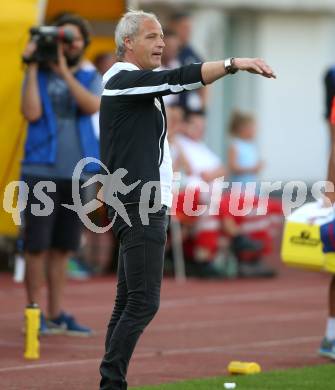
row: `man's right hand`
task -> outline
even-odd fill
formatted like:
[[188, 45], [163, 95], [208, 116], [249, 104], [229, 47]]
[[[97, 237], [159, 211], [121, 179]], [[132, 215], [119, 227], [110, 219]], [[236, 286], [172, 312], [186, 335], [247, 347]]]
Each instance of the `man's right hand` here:
[[261, 75], [267, 78], [276, 78], [276, 76], [270, 66], [266, 64], [266, 63], [263, 59], [257, 58], [234, 58], [234, 65], [237, 69], [248, 72]]

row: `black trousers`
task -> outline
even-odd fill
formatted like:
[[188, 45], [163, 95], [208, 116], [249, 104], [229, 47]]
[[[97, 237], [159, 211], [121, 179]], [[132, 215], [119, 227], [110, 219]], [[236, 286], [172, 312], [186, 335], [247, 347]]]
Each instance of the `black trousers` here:
[[120, 241], [117, 292], [114, 309], [108, 327], [105, 344], [105, 353], [100, 368], [101, 379], [100, 390], [122, 390], [127, 389], [126, 375], [130, 359], [140, 335], [152, 319], [158, 310], [160, 301], [160, 292], [163, 273], [164, 253], [168, 220], [166, 213], [166, 207], [155, 213], [149, 214], [149, 225], [143, 225], [139, 214], [138, 205], [129, 205], [126, 209], [132, 224], [131, 228], [118, 215], [113, 226], [113, 232]]

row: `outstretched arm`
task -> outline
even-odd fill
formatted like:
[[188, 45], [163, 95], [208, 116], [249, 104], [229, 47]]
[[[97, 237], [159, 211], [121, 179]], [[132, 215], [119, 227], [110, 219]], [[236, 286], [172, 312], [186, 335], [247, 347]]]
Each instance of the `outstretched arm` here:
[[[176, 69], [159, 71], [145, 70], [122, 70], [111, 78], [106, 84], [103, 94], [105, 96], [116, 96], [125, 95], [142, 98], [143, 97], [162, 96], [173, 93], [178, 93], [189, 90], [197, 89], [218, 79], [228, 74], [223, 61], [218, 61], [214, 62], [206, 62], [202, 64], [190, 64]], [[276, 78], [271, 68], [262, 59], [236, 58], [233, 63], [237, 70], [243, 70], [270, 78]]]
[[[266, 63], [263, 59], [255, 58], [234, 58], [233, 65], [236, 70], [246, 71], [250, 73], [258, 74], [268, 78], [276, 78], [276, 77], [272, 69]], [[202, 78], [205, 84], [209, 84], [227, 75], [227, 71], [224, 65], [224, 61], [217, 61], [213, 62], [207, 62], [203, 63], [201, 71], [202, 73]]]

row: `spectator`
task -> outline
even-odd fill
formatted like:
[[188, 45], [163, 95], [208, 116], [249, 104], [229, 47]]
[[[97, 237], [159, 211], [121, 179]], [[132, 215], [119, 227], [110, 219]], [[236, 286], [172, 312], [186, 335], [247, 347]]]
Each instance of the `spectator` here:
[[102, 52], [98, 54], [97, 54], [93, 61], [93, 63], [96, 68], [101, 75], [102, 75], [108, 71], [111, 67], [117, 60], [115, 54], [114, 54], [110, 52]]
[[176, 68], [180, 66], [180, 61], [178, 60], [178, 56], [180, 44], [179, 38], [177, 34], [172, 30], [168, 29], [164, 29], [164, 41], [165, 45], [164, 50], [162, 54], [162, 68], [168, 69], [172, 69]]
[[[170, 16], [170, 27], [172, 31], [174, 31], [178, 38], [179, 42], [179, 51], [177, 57], [178, 62], [181, 66], [202, 62], [200, 55], [194, 50], [190, 44], [191, 33], [192, 29], [190, 13], [186, 12], [176, 12]], [[179, 95], [179, 104], [185, 109], [192, 110], [192, 111], [205, 109], [207, 97], [207, 94], [206, 94], [208, 87], [202, 89], [201, 90], [185, 92]]]
[[[194, 240], [194, 248], [193, 255], [196, 262], [203, 264], [203, 268], [211, 275], [222, 275], [222, 272], [214, 266], [214, 261], [220, 249], [218, 243], [221, 234], [223, 234], [231, 240], [231, 247], [238, 260], [238, 271], [240, 276], [245, 277], [269, 277], [275, 274], [274, 270], [265, 264], [260, 258], [262, 252], [263, 246], [261, 242], [253, 240], [243, 233], [241, 229], [241, 220], [230, 213], [228, 201], [240, 202], [240, 195], [228, 193], [220, 197], [219, 215], [211, 215], [207, 212], [198, 217], [196, 224]], [[212, 184], [214, 180], [225, 175], [226, 170], [220, 159], [203, 141], [205, 125], [205, 118], [203, 112], [193, 112], [188, 113], [186, 130], [185, 135], [177, 137], [190, 166], [192, 174], [188, 178], [188, 184], [197, 187], [203, 182], [209, 183], [210, 193], [200, 193], [200, 202], [207, 204], [211, 201], [213, 188]]]
[[325, 88], [325, 117], [329, 125], [331, 125], [330, 119], [331, 117], [331, 113], [334, 102], [335, 94], [335, 65], [334, 65], [327, 70], [324, 80]]
[[[117, 265], [117, 256], [115, 256], [117, 244], [117, 242], [111, 230], [103, 234], [86, 231], [87, 245], [87, 253], [86, 255], [87, 261], [91, 261], [95, 258], [95, 271], [99, 274], [104, 274], [114, 272]], [[116, 54], [109, 52], [101, 52], [95, 56], [93, 63], [97, 70], [102, 75], [108, 71], [117, 61]], [[103, 207], [100, 211], [96, 213], [97, 225], [103, 225], [108, 223], [107, 210]], [[99, 112], [94, 114], [92, 119], [94, 124], [95, 129], [98, 129], [98, 133], [100, 137], [99, 120]], [[96, 191], [97, 193], [100, 187], [99, 185]]]
[[179, 39], [180, 43], [180, 47], [178, 55], [178, 59], [181, 65], [188, 65], [186, 64], [201, 62], [202, 60], [201, 58], [192, 47], [190, 44], [191, 32], [192, 32], [191, 17], [188, 12], [176, 12], [170, 16], [170, 24], [171, 30], [175, 32]]
[[[80, 239], [81, 223], [76, 213], [63, 207], [62, 204], [72, 204], [72, 183], [82, 178], [73, 177], [73, 169], [82, 157], [98, 157], [98, 143], [92, 127], [91, 116], [99, 109], [101, 88], [101, 77], [92, 66], [83, 65], [82, 61], [85, 50], [89, 43], [89, 28], [86, 21], [75, 15], [65, 14], [55, 21], [55, 26], [61, 26], [72, 31], [74, 38], [73, 43], [58, 43], [58, 63], [48, 62], [42, 65], [31, 60], [27, 66], [21, 104], [22, 113], [29, 123], [25, 149], [25, 155], [22, 165], [22, 175], [29, 187], [29, 197], [25, 215], [24, 241], [26, 264], [26, 287], [28, 303], [40, 303], [45, 266], [47, 271], [48, 299], [47, 318], [42, 313], [40, 333], [65, 333], [73, 335], [89, 335], [93, 332], [87, 327], [79, 324], [74, 317], [63, 311], [63, 293], [67, 263], [70, 253], [78, 249]], [[42, 180], [53, 181], [56, 185], [55, 192], [48, 193], [54, 204], [54, 209], [49, 216], [34, 216], [31, 207], [32, 203], [39, 203], [33, 195], [33, 187]], [[30, 41], [24, 53], [24, 57], [32, 59], [37, 45]], [[87, 173], [96, 171], [96, 167], [89, 164], [85, 167]]]
[[[331, 144], [328, 168], [328, 175], [327, 180], [335, 186], [335, 66], [328, 70], [325, 79], [326, 105], [326, 118], [329, 127]], [[328, 299], [328, 318], [326, 328], [325, 336], [322, 341], [319, 350], [319, 354], [323, 356], [335, 359], [335, 275], [333, 275], [330, 280]], [[333, 188], [332, 190], [327, 192], [326, 195], [331, 204], [335, 204], [335, 196]]]
[[191, 175], [191, 168], [189, 164], [181, 146], [178, 142], [177, 136], [182, 130], [184, 123], [183, 117], [184, 113], [183, 109], [177, 105], [172, 105], [167, 107], [166, 108], [166, 112], [168, 127], [168, 137], [170, 152], [173, 164], [173, 171], [182, 173], [186, 175]]
[[[161, 68], [160, 66], [159, 70], [169, 70], [174, 69], [180, 66], [177, 56], [179, 48], [179, 41], [178, 37], [174, 31], [165, 28], [164, 33], [164, 40], [165, 46], [162, 55]], [[173, 105], [174, 107], [178, 106], [179, 99], [179, 95], [175, 94], [170, 94], [172, 95], [167, 95], [163, 97], [164, 103], [166, 107]]]
[[[260, 159], [257, 147], [255, 143], [256, 127], [255, 119], [252, 115], [239, 112], [235, 112], [232, 116], [230, 124], [230, 133], [232, 137], [228, 152], [228, 166], [230, 174], [230, 182], [240, 182], [244, 184], [251, 182], [258, 184], [258, 175], [261, 170], [263, 165]], [[256, 194], [258, 194], [258, 189], [256, 189]]]

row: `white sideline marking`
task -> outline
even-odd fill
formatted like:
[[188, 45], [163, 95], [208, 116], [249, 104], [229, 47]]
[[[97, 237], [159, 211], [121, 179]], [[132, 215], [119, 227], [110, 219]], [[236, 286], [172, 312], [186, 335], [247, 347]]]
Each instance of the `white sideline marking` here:
[[249, 316], [231, 318], [222, 320], [210, 321], [186, 322], [174, 324], [165, 324], [153, 326], [148, 329], [148, 332], [166, 332], [180, 330], [203, 329], [211, 327], [211, 328], [220, 327], [226, 325], [236, 324], [238, 321], [242, 320], [250, 324], [250, 323], [282, 321], [292, 321], [315, 317], [318, 316], [325, 316], [327, 310], [316, 310], [314, 311], [310, 311], [298, 313], [287, 314], [273, 315]]
[[[151, 352], [137, 353], [134, 357], [138, 359], [148, 358], [160, 356], [168, 356], [193, 354], [229, 352], [240, 349], [245, 349], [263, 347], [271, 347], [281, 345], [301, 344], [308, 343], [320, 340], [320, 335], [316, 336], [309, 336], [297, 338], [283, 339], [267, 340], [267, 341], [238, 344], [231, 346], [205, 347], [195, 348], [186, 348], [166, 350], [159, 350]], [[97, 358], [95, 359], [75, 360], [54, 362], [24, 365], [0, 368], [0, 372], [8, 372], [44, 368], [51, 368], [75, 365], [98, 363], [102, 360]]]
[[305, 336], [307, 337], [284, 339], [280, 339], [255, 342], [238, 344], [230, 346], [205, 347], [195, 348], [189, 348], [173, 349], [164, 351], [164, 350], [159, 353], [163, 356], [178, 355], [186, 354], [203, 353], [216, 353], [244, 349], [264, 347], [270, 347], [286, 345], [297, 344], [301, 344], [313, 342], [319, 340], [320, 342], [320, 336]]
[[288, 298], [295, 298], [301, 296], [306, 297], [306, 294], [310, 294], [314, 297], [316, 288], [307, 288], [303, 289], [294, 289], [285, 291], [281, 290], [275, 291], [268, 291], [264, 290], [256, 293], [249, 293], [227, 294], [217, 295], [204, 297], [200, 297], [181, 299], [168, 300], [162, 301], [161, 306], [163, 308], [175, 307], [192, 306], [198, 306], [202, 304], [210, 304], [227, 303], [267, 301], [275, 299]]
[[55, 362], [36, 364], [23, 365], [19, 366], [14, 366], [0, 369], [0, 372], [5, 372], [18, 371], [34, 369], [45, 368], [60, 367], [72, 365], [85, 364], [96, 363], [102, 360], [100, 359], [87, 359], [85, 360], [77, 360], [65, 361]]

